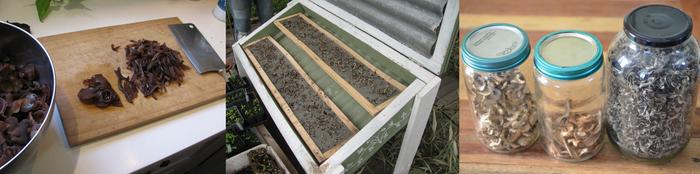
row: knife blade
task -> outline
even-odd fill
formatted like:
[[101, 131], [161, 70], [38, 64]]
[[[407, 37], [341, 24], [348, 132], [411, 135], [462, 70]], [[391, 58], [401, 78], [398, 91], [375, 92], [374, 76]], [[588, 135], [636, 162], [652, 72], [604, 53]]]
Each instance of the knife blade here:
[[225, 65], [216, 53], [212, 47], [203, 36], [194, 24], [188, 23], [183, 24], [177, 24], [169, 25], [169, 28], [175, 37], [178, 43], [183, 49], [186, 55], [199, 74], [210, 72], [218, 72], [223, 74], [225, 70]]

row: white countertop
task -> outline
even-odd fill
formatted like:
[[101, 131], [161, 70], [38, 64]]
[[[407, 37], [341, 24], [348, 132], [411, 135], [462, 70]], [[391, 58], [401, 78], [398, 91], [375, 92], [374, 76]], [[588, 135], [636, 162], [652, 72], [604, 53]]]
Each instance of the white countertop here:
[[[38, 142], [37, 153], [22, 163], [16, 163], [14, 170], [20, 173], [127, 173], [155, 162], [198, 142], [225, 129], [225, 99], [217, 101], [177, 115], [113, 136], [72, 148], [68, 146], [63, 130], [61, 120], [57, 109], [53, 116], [50, 127]], [[225, 24], [212, 16], [212, 9], [216, 6], [217, 0], [118, 0], [86, 0], [82, 2], [83, 6], [70, 4], [52, 11], [43, 23], [39, 22], [33, 0], [0, 0], [0, 20], [25, 23], [29, 24], [34, 35], [39, 37], [108, 26], [137, 22], [168, 17], [179, 17], [183, 23], [194, 23], [200, 30], [223, 60], [225, 53]], [[77, 2], [77, 0], [62, 0], [66, 3]]]

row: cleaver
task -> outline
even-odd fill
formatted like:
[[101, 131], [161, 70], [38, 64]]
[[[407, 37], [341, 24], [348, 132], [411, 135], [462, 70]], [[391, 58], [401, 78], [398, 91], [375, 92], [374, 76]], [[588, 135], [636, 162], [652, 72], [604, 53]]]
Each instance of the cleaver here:
[[169, 25], [169, 28], [175, 37], [178, 43], [183, 49], [186, 55], [198, 73], [201, 74], [208, 72], [217, 72], [224, 74], [225, 69], [225, 65], [219, 57], [211, 46], [203, 36], [196, 26], [190, 23], [183, 24], [175, 24]]

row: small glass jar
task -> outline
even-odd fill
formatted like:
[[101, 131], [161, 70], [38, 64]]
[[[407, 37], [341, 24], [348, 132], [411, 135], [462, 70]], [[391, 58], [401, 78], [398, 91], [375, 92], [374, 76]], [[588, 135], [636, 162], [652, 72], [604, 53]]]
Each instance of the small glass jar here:
[[589, 159], [596, 155], [603, 148], [604, 127], [602, 110], [605, 99], [604, 72], [602, 68], [603, 61], [602, 46], [596, 37], [588, 33], [571, 30], [566, 30], [548, 34], [539, 40], [535, 48], [535, 72], [536, 84], [535, 97], [538, 109], [541, 130], [544, 142], [544, 149], [550, 156], [562, 161], [577, 162]]
[[691, 119], [694, 115], [695, 100], [697, 91], [698, 65], [698, 43], [692, 35], [692, 22], [690, 17], [678, 9], [663, 5], [646, 5], [638, 8], [629, 13], [624, 20], [624, 31], [620, 32], [610, 45], [608, 54], [609, 58], [608, 97], [605, 107], [608, 135], [611, 141], [624, 155], [634, 159], [654, 163], [663, 163], [669, 161], [685, 147], [689, 141], [691, 130]]
[[465, 64], [465, 81], [470, 94], [470, 102], [475, 118], [475, 128], [478, 139], [489, 150], [500, 153], [509, 153], [518, 152], [526, 149], [536, 142], [539, 135], [537, 128], [536, 107], [531, 93], [526, 83], [525, 76], [521, 71], [520, 67], [530, 54], [530, 47], [526, 33], [519, 28], [509, 24], [490, 24], [476, 28], [466, 36], [462, 44], [462, 58]]

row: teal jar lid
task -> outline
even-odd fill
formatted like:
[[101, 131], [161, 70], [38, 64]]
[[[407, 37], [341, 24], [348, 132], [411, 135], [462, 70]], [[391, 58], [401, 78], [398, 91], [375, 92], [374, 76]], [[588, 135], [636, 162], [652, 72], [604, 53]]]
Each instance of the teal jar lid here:
[[574, 80], [586, 77], [596, 72], [601, 67], [603, 62], [602, 47], [601, 43], [596, 37], [589, 33], [575, 30], [564, 30], [551, 33], [544, 36], [536, 43], [534, 56], [535, 58], [534, 64], [537, 71], [551, 78], [561, 80]]
[[527, 35], [523, 30], [516, 26], [510, 24], [496, 23], [478, 27], [469, 33], [463, 40], [461, 47], [462, 51], [461, 55], [464, 63], [468, 66], [474, 69], [487, 72], [496, 72], [508, 70], [516, 67], [524, 62], [530, 54], [530, 47]]

